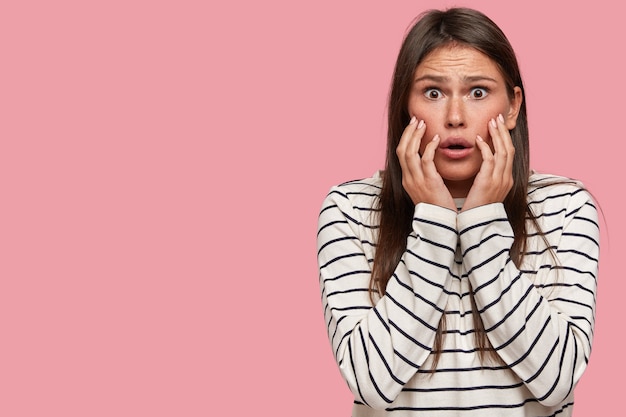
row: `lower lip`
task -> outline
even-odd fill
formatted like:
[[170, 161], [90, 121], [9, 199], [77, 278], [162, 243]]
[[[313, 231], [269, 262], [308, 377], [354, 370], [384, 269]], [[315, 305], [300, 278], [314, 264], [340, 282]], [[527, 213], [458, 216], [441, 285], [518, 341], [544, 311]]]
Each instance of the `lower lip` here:
[[440, 153], [450, 159], [462, 159], [466, 157], [472, 153], [473, 149], [473, 148], [454, 149], [446, 148], [439, 148]]

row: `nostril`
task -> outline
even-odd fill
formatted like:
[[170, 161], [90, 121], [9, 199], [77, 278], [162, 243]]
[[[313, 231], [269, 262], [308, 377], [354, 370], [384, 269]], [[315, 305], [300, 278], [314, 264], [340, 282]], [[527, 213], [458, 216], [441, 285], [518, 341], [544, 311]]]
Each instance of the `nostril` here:
[[458, 121], [460, 122], [449, 121], [447, 124], [448, 127], [462, 127], [464, 126], [464, 122]]

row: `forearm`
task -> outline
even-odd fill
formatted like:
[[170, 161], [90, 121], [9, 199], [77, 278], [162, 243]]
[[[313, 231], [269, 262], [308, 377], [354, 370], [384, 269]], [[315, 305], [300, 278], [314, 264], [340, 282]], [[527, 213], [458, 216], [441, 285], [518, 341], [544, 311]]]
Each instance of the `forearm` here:
[[[455, 212], [426, 205], [417, 205], [413, 229], [407, 240], [407, 247], [386, 288], [386, 294], [372, 306], [368, 291], [372, 265], [363, 253], [361, 239], [349, 238], [358, 234], [358, 226], [336, 220], [346, 215], [329, 209], [320, 218], [320, 226], [323, 230], [318, 237], [319, 246], [323, 248], [318, 255], [324, 310], [329, 336], [338, 365], [356, 398], [375, 408], [386, 407], [401, 391], [403, 386], [424, 362], [432, 349], [436, 331], [448, 297], [447, 287], [450, 281], [450, 266], [453, 261], [457, 238]], [[335, 225], [330, 228], [323, 225], [331, 223]]]
[[478, 208], [472, 213], [459, 217], [461, 247], [478, 310], [490, 341], [498, 354], [525, 383], [538, 400], [546, 404], [557, 403], [567, 396], [584, 371], [590, 353], [593, 328], [598, 250], [595, 211], [592, 207], [583, 205], [583, 211], [578, 210], [570, 218], [561, 230], [551, 231], [567, 236], [552, 248], [558, 267], [547, 249], [541, 254], [528, 254], [524, 260], [543, 259], [544, 263], [518, 269], [509, 257], [509, 251], [502, 248], [510, 248], [513, 236], [502, 205], [495, 204]]

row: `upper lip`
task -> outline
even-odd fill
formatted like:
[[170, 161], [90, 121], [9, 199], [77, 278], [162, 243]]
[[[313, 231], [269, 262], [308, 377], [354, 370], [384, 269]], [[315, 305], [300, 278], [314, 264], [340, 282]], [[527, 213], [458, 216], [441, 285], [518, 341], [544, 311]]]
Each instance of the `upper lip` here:
[[449, 148], [454, 146], [459, 147], [465, 148], [469, 148], [473, 147], [473, 144], [465, 139], [461, 137], [449, 137], [440, 142], [439, 148]]

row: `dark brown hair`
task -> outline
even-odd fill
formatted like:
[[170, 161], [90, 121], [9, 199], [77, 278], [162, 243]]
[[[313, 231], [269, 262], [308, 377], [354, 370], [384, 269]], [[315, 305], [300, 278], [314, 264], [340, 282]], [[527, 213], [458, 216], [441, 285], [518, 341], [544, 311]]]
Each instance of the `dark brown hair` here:
[[[371, 293], [384, 294], [387, 284], [405, 251], [407, 238], [410, 232], [415, 206], [402, 186], [402, 172], [396, 151], [402, 133], [409, 122], [408, 101], [416, 68], [428, 54], [438, 48], [451, 45], [467, 46], [482, 52], [496, 63], [504, 79], [509, 97], [514, 98], [514, 87], [519, 87], [524, 98], [524, 89], [518, 64], [514, 51], [505, 35], [493, 21], [480, 12], [465, 8], [453, 8], [444, 11], [434, 10], [423, 13], [405, 37], [396, 62], [388, 104], [388, 126], [386, 164], [381, 194], [378, 202], [380, 225], [370, 289]], [[514, 184], [503, 204], [514, 233], [514, 240], [509, 256], [518, 267], [521, 263], [527, 238], [526, 219], [531, 219], [539, 231], [536, 220], [527, 202], [527, 188], [530, 171], [529, 164], [529, 148], [527, 115], [525, 101], [522, 100], [515, 128], [510, 131], [515, 150], [513, 166]], [[486, 336], [483, 325], [472, 298], [476, 345], [482, 361], [486, 354], [492, 359], [499, 360]], [[433, 349], [435, 356], [435, 368], [441, 351], [445, 320], [445, 314], [441, 320]]]

